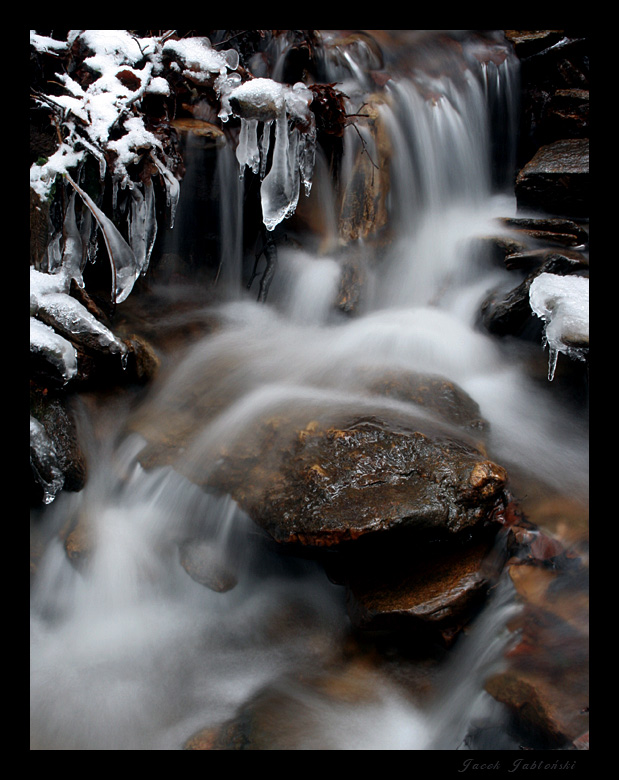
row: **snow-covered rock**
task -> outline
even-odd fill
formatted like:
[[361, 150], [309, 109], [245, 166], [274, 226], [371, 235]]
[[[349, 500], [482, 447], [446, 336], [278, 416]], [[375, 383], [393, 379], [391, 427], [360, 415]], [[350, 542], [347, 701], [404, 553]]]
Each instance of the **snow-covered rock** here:
[[532, 281], [529, 292], [529, 301], [533, 312], [545, 322], [545, 338], [549, 351], [549, 380], [553, 379], [559, 352], [583, 361], [589, 346], [589, 279], [577, 276], [563, 276], [547, 273], [542, 273]]

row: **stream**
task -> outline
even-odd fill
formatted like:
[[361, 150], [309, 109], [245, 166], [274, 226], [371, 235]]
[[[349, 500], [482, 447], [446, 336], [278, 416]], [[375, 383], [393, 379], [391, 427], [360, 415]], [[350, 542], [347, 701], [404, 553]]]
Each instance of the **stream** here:
[[[518, 750], [505, 708], [484, 690], [485, 679], [504, 664], [505, 653], [515, 642], [509, 623], [521, 610], [510, 578], [502, 576], [466, 632], [431, 665], [393, 653], [380, 663], [351, 640], [344, 591], [313, 557], [282, 554], [229, 495], [205, 492], [189, 478], [192, 463], [210, 464], [220, 450], [242, 440], [247, 427], [276, 413], [320, 418], [351, 409], [370, 415], [385, 407], [407, 414], [403, 405], [368, 398], [359, 377], [398, 369], [448, 377], [473, 398], [489, 426], [488, 453], [510, 473], [512, 491], [526, 504], [547, 493], [587, 505], [588, 431], [573, 407], [534, 366], [548, 362], [541, 344], [499, 341], [479, 328], [479, 307], [489, 289], [514, 287], [513, 274], [490, 261], [478, 237], [510, 232], [495, 220], [517, 214], [509, 184], [516, 130], [518, 63], [508, 57], [499, 65], [480, 63], [463, 42], [463, 60], [433, 44], [431, 36], [410, 37], [390, 53], [393, 77], [377, 110], [397, 164], [391, 167], [388, 205], [391, 240], [379, 248], [361, 238], [354, 243], [354, 260], [366, 280], [355, 317], [334, 308], [343, 265], [352, 255], [339, 247], [329, 172], [318, 148], [312, 185], [313, 220], [321, 233], [279, 245], [277, 268], [265, 303], [256, 301], [257, 285], [246, 289], [247, 263], [238, 234], [243, 217], [238, 162], [225, 146], [219, 153], [218, 177], [222, 263], [216, 300], [201, 304], [200, 284], [152, 279], [151, 292], [161, 300], [180, 302], [178, 320], [215, 321], [217, 326], [178, 349], [161, 341], [162, 370], [152, 385], [136, 394], [87, 394], [75, 404], [80, 437], [89, 462], [89, 481], [80, 493], [61, 492], [49, 506], [32, 512], [31, 526], [43, 551], [31, 590], [31, 750], [180, 750], [194, 734], [208, 733], [235, 719], [250, 718], [257, 749], [334, 750]], [[194, 418], [193, 429], [173, 462], [146, 469], [140, 459], [149, 429], [175, 408], [182, 415], [191, 404], [214, 413]], [[180, 562], [179, 539], [198, 534], [222, 577], [232, 582], [216, 591], [190, 578]], [[348, 96], [353, 112], [363, 113], [369, 86], [348, 56], [334, 57], [328, 77]], [[63, 529], [79, 520], [88, 522], [93, 548], [86, 561], [71, 561], [65, 549]], [[343, 181], [355, 173], [347, 167], [363, 144], [373, 166], [374, 142], [350, 126], [344, 132]], [[185, 231], [194, 223], [189, 161], [174, 223]], [[189, 237], [170, 230], [165, 251], [182, 251]], [[503, 139], [499, 150], [493, 143], [494, 133]]]

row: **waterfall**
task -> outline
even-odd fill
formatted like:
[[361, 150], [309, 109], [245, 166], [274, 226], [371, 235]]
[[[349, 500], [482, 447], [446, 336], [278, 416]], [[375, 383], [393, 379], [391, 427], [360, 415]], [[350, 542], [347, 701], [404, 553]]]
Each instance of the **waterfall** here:
[[[587, 465], [586, 434], [552, 398], [542, 396], [522, 368], [519, 351], [501, 346], [476, 326], [479, 306], [489, 288], [506, 280], [506, 271], [489, 265], [476, 239], [499, 229], [494, 218], [516, 213], [506, 171], [512, 167], [518, 66], [508, 58], [497, 65], [480, 62], [467, 47], [466, 31], [452, 31], [464, 49], [457, 68], [440, 72], [420, 54], [412, 66], [395, 67], [377, 111], [390, 146], [388, 209], [391, 241], [378, 249], [361, 236], [343, 252], [337, 235], [336, 194], [322, 150], [317, 150], [312, 187], [323, 235], [300, 248], [292, 241], [279, 248], [277, 270], [265, 305], [244, 289], [244, 183], [232, 145], [218, 146], [212, 178], [196, 182], [205, 152], [188, 147], [176, 223], [165, 251], [196, 263], [201, 253], [217, 254], [219, 299], [206, 309], [218, 320], [214, 331], [167, 359], [166, 369], [138, 404], [80, 405], [80, 434], [92, 465], [88, 483], [79, 494], [61, 493], [32, 524], [44, 550], [33, 583], [31, 601], [31, 750], [179, 750], [193, 734], [259, 712], [266, 735], [277, 732], [277, 749], [459, 750], [478, 724], [502, 723], [503, 709], [483, 691], [485, 677], [499, 666], [511, 639], [507, 624], [517, 611], [512, 590], [504, 578], [440, 672], [432, 699], [421, 701], [407, 694], [386, 671], [359, 663], [333, 699], [315, 681], [340, 657], [349, 632], [343, 588], [326, 578], [322, 564], [308, 556], [281, 555], [230, 496], [208, 493], [192, 481], [192, 463], [211, 464], [220, 448], [239, 442], [252, 425], [278, 414], [307, 419], [354, 408], [369, 416], [384, 409], [408, 413], [399, 401], [369, 399], [363, 381], [392, 368], [443, 376], [456, 383], [477, 402], [491, 432], [488, 447], [497, 461], [585, 499]], [[190, 404], [204, 411], [172, 463], [146, 469], [140, 459], [147, 442], [130, 424], [144, 412], [153, 431], [163, 425], [168, 413], [182, 417]], [[356, 52], [332, 47], [322, 64], [326, 80], [337, 81], [347, 96], [350, 114], [363, 113], [368, 87], [367, 64], [376, 54], [362, 45]], [[344, 265], [352, 258], [365, 275], [364, 296], [357, 315], [350, 318], [335, 306]], [[354, 174], [352, 162], [358, 154], [376, 155], [374, 140], [351, 127], [344, 130], [339, 192], [345, 191]], [[212, 560], [216, 583], [206, 585], [189, 575], [185, 553]], [[68, 527], [88, 532], [87, 553], [73, 559], [65, 550]], [[208, 186], [218, 191], [218, 208], [211, 211], [192, 189]], [[418, 50], [439, 59], [441, 54], [423, 37]], [[514, 748], [499, 726], [494, 748]], [[217, 230], [220, 239], [212, 245], [200, 237]], [[273, 67], [283, 73], [285, 48]]]

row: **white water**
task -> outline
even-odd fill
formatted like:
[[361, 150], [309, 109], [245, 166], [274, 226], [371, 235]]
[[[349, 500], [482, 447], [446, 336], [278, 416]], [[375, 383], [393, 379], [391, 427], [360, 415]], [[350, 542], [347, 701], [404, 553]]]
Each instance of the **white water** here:
[[[276, 749], [459, 750], [472, 725], [495, 713], [482, 690], [484, 677], [499, 663], [507, 640], [506, 621], [515, 608], [508, 591], [499, 590], [471, 631], [455, 648], [432, 701], [422, 709], [378, 669], [356, 678], [353, 700], [332, 701], [295, 676], [320, 677], [339, 654], [347, 628], [343, 593], [312, 562], [283, 559], [265, 546], [247, 518], [229, 500], [206, 495], [170, 468], [145, 472], [135, 459], [144, 441], [120, 436], [123, 410], [103, 411], [101, 426], [119, 423], [104, 437], [83, 427], [93, 466], [87, 487], [79, 495], [61, 494], [47, 512], [42, 532], [48, 542], [33, 584], [31, 630], [31, 749], [114, 750], [178, 750], [197, 729], [220, 724], [266, 685], [285, 696], [287, 718], [277, 724]], [[483, 87], [469, 74], [463, 94], [449, 83], [431, 85], [445, 95], [429, 105], [408, 82], [397, 86], [394, 107], [384, 109], [399, 164], [393, 171], [392, 217], [399, 222], [398, 238], [380, 267], [372, 271], [362, 316], [348, 320], [333, 312], [332, 302], [340, 271], [340, 258], [283, 249], [267, 307], [243, 299], [219, 308], [224, 328], [194, 346], [150, 399], [163, 410], [169, 398], [228, 396], [228, 407], [208, 426], [196, 429], [187, 457], [206, 457], [220, 437], [239, 436], [248, 422], [271, 409], [365, 408], [370, 402], [358, 378], [393, 367], [441, 374], [460, 384], [477, 402], [491, 426], [490, 453], [497, 462], [535, 475], [556, 490], [586, 495], [586, 438], [566, 413], [528, 379], [518, 358], [475, 327], [475, 313], [486, 291], [504, 276], [485, 265], [469, 241], [488, 230], [495, 215], [506, 216], [506, 198], [490, 193]], [[239, 579], [234, 589], [218, 594], [191, 580], [180, 564], [177, 543], [190, 535], [206, 539]], [[57, 535], [63, 523], [79, 517], [91, 523], [95, 551], [79, 568], [71, 565]], [[235, 210], [224, 228], [233, 231], [239, 216]]]

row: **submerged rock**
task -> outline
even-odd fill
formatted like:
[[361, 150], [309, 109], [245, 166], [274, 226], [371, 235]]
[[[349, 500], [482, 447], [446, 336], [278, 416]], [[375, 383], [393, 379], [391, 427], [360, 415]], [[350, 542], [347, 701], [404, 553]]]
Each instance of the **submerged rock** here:
[[237, 583], [237, 576], [225, 559], [225, 556], [220, 548], [209, 541], [197, 539], [188, 539], [179, 545], [180, 559], [181, 565], [193, 580], [217, 592], [225, 592], [234, 588]]

